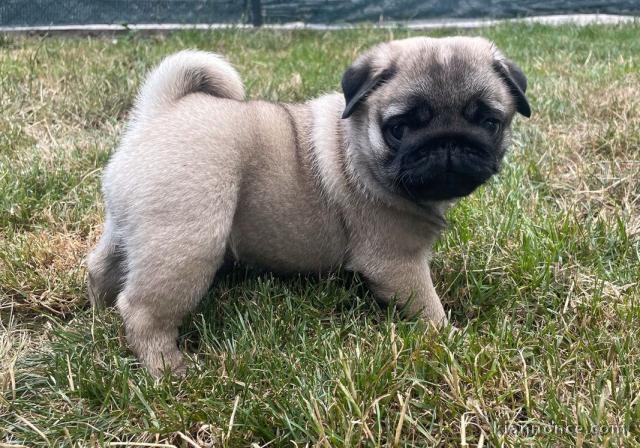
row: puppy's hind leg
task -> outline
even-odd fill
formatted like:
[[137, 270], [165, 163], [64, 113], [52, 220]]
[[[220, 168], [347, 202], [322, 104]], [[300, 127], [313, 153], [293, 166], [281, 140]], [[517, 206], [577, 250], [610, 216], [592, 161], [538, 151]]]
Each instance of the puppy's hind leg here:
[[125, 256], [117, 239], [113, 221], [108, 215], [105, 222], [103, 234], [99, 242], [89, 255], [87, 260], [88, 274], [88, 297], [93, 307], [114, 306], [116, 298], [123, 286], [125, 273]]
[[178, 328], [183, 318], [195, 308], [206, 291], [223, 261], [233, 218], [234, 201], [225, 201], [215, 210], [185, 210], [171, 212], [161, 220], [149, 221], [137, 226], [127, 238], [128, 274], [125, 288], [118, 297], [117, 306], [123, 318], [128, 342], [131, 348], [152, 375], [158, 376], [166, 369], [181, 375], [185, 369], [183, 357], [177, 347]]

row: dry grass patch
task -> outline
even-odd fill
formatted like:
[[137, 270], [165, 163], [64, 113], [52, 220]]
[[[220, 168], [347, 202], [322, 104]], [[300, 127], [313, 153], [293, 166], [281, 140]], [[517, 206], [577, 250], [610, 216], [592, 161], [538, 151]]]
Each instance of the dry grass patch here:
[[629, 76], [606, 87], [593, 89], [587, 94], [579, 94], [572, 89], [566, 94], [568, 98], [576, 98], [584, 115], [555, 123], [549, 123], [542, 128], [549, 148], [545, 154], [543, 171], [548, 173], [549, 184], [556, 192], [554, 196], [557, 204], [564, 210], [571, 210], [583, 216], [596, 216], [613, 226], [622, 215], [628, 237], [633, 240], [640, 236], [640, 77]]
[[22, 314], [28, 313], [37, 315], [43, 312], [48, 312], [64, 317], [84, 306], [83, 292], [85, 271], [83, 265], [83, 260], [94, 241], [94, 236], [87, 238], [78, 232], [43, 230], [33, 232], [24, 232], [14, 236], [10, 242], [0, 235], [0, 244], [6, 248], [10, 243], [12, 248], [11, 259], [7, 253], [0, 254], [0, 293], [4, 300], [0, 305], [0, 309], [11, 308], [14, 312]]
[[19, 329], [13, 314], [13, 310], [0, 310], [0, 316], [4, 316], [0, 322], [0, 358], [2, 361], [0, 364], [0, 407], [8, 405], [7, 399], [15, 398], [15, 365], [18, 360], [24, 356], [29, 348], [31, 340], [31, 333], [26, 329]]

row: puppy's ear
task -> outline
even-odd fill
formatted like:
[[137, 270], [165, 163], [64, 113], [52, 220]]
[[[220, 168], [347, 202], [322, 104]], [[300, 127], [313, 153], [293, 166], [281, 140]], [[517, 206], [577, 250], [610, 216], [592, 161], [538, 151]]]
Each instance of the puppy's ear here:
[[355, 63], [347, 69], [343, 76], [341, 83], [346, 103], [342, 118], [345, 119], [351, 116], [357, 106], [378, 86], [393, 76], [395, 70], [392, 68], [388, 68], [375, 73], [369, 61], [362, 60]]
[[520, 67], [513, 62], [507, 59], [503, 59], [494, 61], [494, 68], [504, 80], [509, 88], [511, 93], [515, 99], [516, 103], [516, 111], [526, 117], [531, 117], [531, 109], [525, 94], [527, 87], [527, 79]]

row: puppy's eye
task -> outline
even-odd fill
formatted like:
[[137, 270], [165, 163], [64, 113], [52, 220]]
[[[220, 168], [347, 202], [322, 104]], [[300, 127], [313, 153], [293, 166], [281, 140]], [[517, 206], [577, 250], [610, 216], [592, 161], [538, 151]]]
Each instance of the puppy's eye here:
[[391, 133], [394, 138], [400, 141], [403, 138], [407, 128], [407, 125], [397, 124], [391, 128]]
[[408, 126], [402, 123], [397, 123], [387, 128], [387, 134], [391, 144], [399, 144], [405, 136]]
[[483, 120], [481, 124], [482, 127], [488, 131], [493, 134], [497, 133], [500, 129], [501, 125], [501, 122], [497, 119], [493, 118], [488, 118], [484, 120]]

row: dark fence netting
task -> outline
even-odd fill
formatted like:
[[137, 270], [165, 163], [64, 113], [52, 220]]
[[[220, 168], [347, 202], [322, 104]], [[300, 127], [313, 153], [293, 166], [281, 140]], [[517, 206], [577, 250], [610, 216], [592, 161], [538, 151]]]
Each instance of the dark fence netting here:
[[640, 0], [554, 0], [541, 1], [537, 0], [444, 0], [276, 0], [0, 0], [0, 26], [40, 26], [55, 25], [180, 23], [185, 24], [212, 23], [281, 23], [302, 21], [308, 23], [352, 23], [368, 21], [397, 21], [451, 18], [505, 18], [538, 15], [580, 13], [640, 14]]

